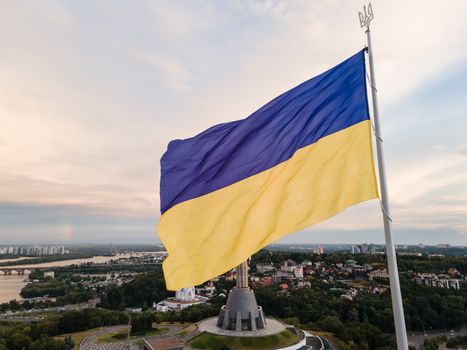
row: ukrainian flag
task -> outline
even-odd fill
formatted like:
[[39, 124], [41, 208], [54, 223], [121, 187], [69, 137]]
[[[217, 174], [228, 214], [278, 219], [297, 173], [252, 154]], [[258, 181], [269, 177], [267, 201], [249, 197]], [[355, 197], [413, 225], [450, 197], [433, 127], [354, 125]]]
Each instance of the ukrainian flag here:
[[160, 190], [162, 214], [157, 232], [168, 252], [168, 256], [163, 265], [167, 288], [171, 290], [200, 284], [231, 269], [265, 246], [286, 235], [322, 221], [357, 203], [378, 197], [377, 184], [374, 169], [365, 76], [364, 51], [360, 52], [335, 67], [280, 95], [245, 119], [214, 126], [192, 138], [172, 141], [161, 160], [161, 179]]

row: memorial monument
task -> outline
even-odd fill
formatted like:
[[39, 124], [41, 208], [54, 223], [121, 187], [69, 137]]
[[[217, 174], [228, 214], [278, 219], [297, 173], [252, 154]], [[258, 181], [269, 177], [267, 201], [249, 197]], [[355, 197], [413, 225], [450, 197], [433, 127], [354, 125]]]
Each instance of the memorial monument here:
[[[251, 344], [246, 348], [254, 349], [256, 344], [262, 344], [264, 347], [264, 341], [273, 341], [270, 339], [287, 339], [282, 350], [320, 350], [324, 349], [324, 345], [320, 338], [275, 319], [265, 317], [261, 306], [258, 306], [254, 292], [248, 285], [248, 262], [246, 261], [236, 267], [236, 286], [230, 291], [225, 305], [222, 306], [218, 317], [213, 317], [200, 321], [197, 325], [197, 329], [194, 333], [195, 337], [203, 333], [213, 336], [216, 342], [220, 342], [224, 340], [226, 344], [232, 341], [227, 338], [249, 338], [249, 341], [240, 341], [240, 343]], [[192, 335], [187, 335], [188, 339], [193, 340]], [[203, 341], [208, 341], [209, 338], [205, 337]], [[276, 337], [267, 339], [271, 336]]]
[[248, 286], [248, 267], [247, 260], [236, 267], [236, 285], [230, 292], [226, 304], [221, 309], [217, 322], [218, 327], [226, 330], [241, 331], [254, 331], [266, 328], [266, 320], [263, 313], [262, 307], [257, 305], [257, 302], [253, 291]]

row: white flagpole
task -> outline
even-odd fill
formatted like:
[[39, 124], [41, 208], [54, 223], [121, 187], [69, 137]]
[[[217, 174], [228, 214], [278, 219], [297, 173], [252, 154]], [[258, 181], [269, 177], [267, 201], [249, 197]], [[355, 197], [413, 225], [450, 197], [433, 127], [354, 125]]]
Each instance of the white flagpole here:
[[381, 205], [384, 223], [384, 228], [386, 244], [386, 252], [388, 264], [390, 287], [398, 350], [408, 350], [408, 344], [404, 314], [400, 286], [395, 248], [392, 235], [391, 228], [390, 208], [387, 187], [382, 141], [380, 128], [379, 115], [375, 77], [372, 47], [371, 43], [370, 22], [374, 18], [371, 3], [366, 8], [364, 5], [364, 13], [359, 12], [361, 26], [366, 28], [368, 51], [370, 74], [370, 80], [373, 111], [373, 117], [376, 140], [377, 155], [380, 185]]

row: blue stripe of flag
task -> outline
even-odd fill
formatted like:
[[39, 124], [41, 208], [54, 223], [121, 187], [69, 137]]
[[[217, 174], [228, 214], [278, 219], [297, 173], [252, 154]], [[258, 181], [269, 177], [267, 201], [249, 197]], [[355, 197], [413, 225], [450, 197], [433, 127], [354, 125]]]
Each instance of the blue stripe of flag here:
[[161, 177], [160, 192], [162, 213], [179, 203], [201, 196], [225, 187], [266, 170], [291, 158], [296, 151], [317, 141], [321, 138], [346, 128], [369, 118], [366, 92], [364, 50], [322, 74], [307, 81], [277, 97], [245, 119], [214, 126], [194, 137], [183, 140], [174, 140], [169, 143], [168, 149], [161, 159]]

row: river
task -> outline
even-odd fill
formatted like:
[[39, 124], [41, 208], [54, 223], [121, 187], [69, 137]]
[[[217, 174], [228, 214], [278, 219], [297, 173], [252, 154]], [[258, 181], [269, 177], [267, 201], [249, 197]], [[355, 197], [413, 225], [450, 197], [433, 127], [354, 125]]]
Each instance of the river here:
[[24, 281], [27, 277], [27, 275], [0, 275], [0, 303], [7, 302], [13, 299], [20, 299], [19, 293], [24, 286], [28, 283]]
[[[18, 275], [14, 274], [10, 275], [5, 275], [0, 272], [0, 303], [8, 302], [13, 299], [21, 299], [19, 294], [22, 288], [26, 285], [26, 281], [28, 277], [27, 273], [24, 275]], [[73, 264], [94, 263], [102, 263], [121, 258], [135, 256], [140, 256], [146, 254], [150, 254], [153, 252], [148, 252], [140, 253], [136, 253], [118, 254], [114, 256], [96, 256], [92, 258], [78, 259], [66, 260], [44, 263], [33, 264], [17, 265], [16, 267], [26, 268], [31, 267], [59, 267], [68, 266]], [[5, 266], [9, 268], [13, 268], [16, 266]], [[6, 260], [0, 260], [2, 262], [8, 261]], [[17, 259], [11, 259], [12, 261]]]

